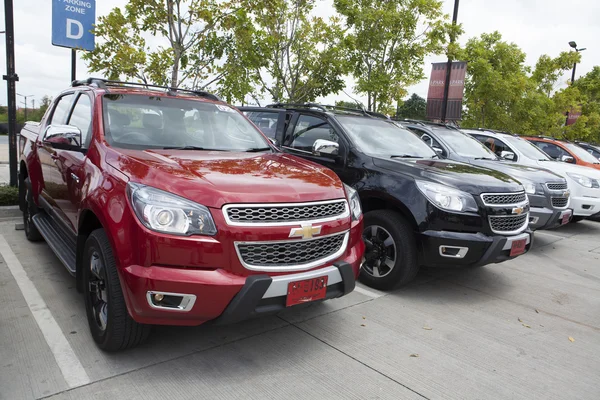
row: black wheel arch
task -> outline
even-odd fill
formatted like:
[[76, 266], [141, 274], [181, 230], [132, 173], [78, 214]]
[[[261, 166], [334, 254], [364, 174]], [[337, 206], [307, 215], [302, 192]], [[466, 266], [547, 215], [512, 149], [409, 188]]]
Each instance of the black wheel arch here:
[[104, 228], [98, 218], [93, 211], [87, 209], [81, 211], [78, 225], [77, 238], [76, 261], [76, 287], [79, 292], [83, 292], [83, 285], [82, 268], [85, 245], [88, 237], [94, 230]]

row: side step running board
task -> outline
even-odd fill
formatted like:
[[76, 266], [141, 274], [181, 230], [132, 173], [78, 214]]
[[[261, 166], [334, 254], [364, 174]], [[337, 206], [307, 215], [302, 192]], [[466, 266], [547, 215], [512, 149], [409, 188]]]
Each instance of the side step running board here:
[[31, 218], [33, 222], [49, 246], [71, 274], [75, 277], [76, 271], [76, 243], [57, 226], [50, 216], [44, 212], [39, 212]]

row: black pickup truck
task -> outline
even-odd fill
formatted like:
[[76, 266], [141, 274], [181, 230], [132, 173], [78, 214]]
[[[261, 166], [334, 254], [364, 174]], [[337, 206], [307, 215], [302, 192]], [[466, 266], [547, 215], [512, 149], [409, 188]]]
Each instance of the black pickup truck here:
[[510, 152], [502, 152], [503, 160], [475, 138], [457, 128], [451, 126], [422, 121], [415, 121], [403, 120], [396, 123], [414, 132], [437, 152], [443, 158], [481, 166], [505, 173], [519, 180], [524, 187], [530, 202], [530, 226], [531, 230], [555, 228], [569, 223], [573, 213], [569, 207], [570, 197], [566, 179], [548, 170], [514, 163], [515, 154]]
[[365, 216], [364, 238], [367, 246], [360, 279], [368, 285], [380, 289], [389, 289], [409, 282], [415, 277], [420, 266], [478, 266], [505, 261], [529, 251], [534, 236], [529, 228], [529, 203], [523, 186], [516, 180], [501, 172], [463, 163], [440, 159], [434, 150], [413, 133], [395, 125], [382, 115], [361, 110], [311, 104], [296, 105], [278, 104], [266, 107], [239, 107], [282, 151], [325, 165], [335, 171], [342, 180], [358, 191]]

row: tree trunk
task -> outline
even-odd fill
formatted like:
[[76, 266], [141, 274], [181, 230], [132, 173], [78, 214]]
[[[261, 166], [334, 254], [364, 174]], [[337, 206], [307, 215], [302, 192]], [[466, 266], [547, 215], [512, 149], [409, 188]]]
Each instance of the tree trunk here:
[[371, 110], [371, 106], [372, 108], [371, 101], [371, 92], [367, 92], [368, 97], [368, 101], [367, 108], [370, 112]]

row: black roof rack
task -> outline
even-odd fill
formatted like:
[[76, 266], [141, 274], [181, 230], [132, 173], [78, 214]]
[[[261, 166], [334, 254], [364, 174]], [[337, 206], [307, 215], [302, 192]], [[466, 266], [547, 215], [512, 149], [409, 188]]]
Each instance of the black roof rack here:
[[315, 108], [323, 112], [337, 111], [355, 113], [378, 118], [389, 119], [389, 117], [381, 113], [371, 111], [367, 111], [364, 107], [358, 108], [353, 108], [340, 106], [328, 105], [324, 105], [316, 103], [276, 103], [265, 106], [271, 108], [307, 108], [305, 109]]
[[110, 80], [99, 78], [88, 78], [84, 80], [73, 80], [71, 87], [84, 86], [95, 86], [101, 89], [108, 89], [108, 87], [140, 87], [148, 89], [166, 89], [170, 94], [174, 94], [177, 92], [183, 92], [188, 93], [215, 101], [222, 101], [219, 97], [209, 92], [189, 89], [165, 86], [134, 82], [129, 82]]

